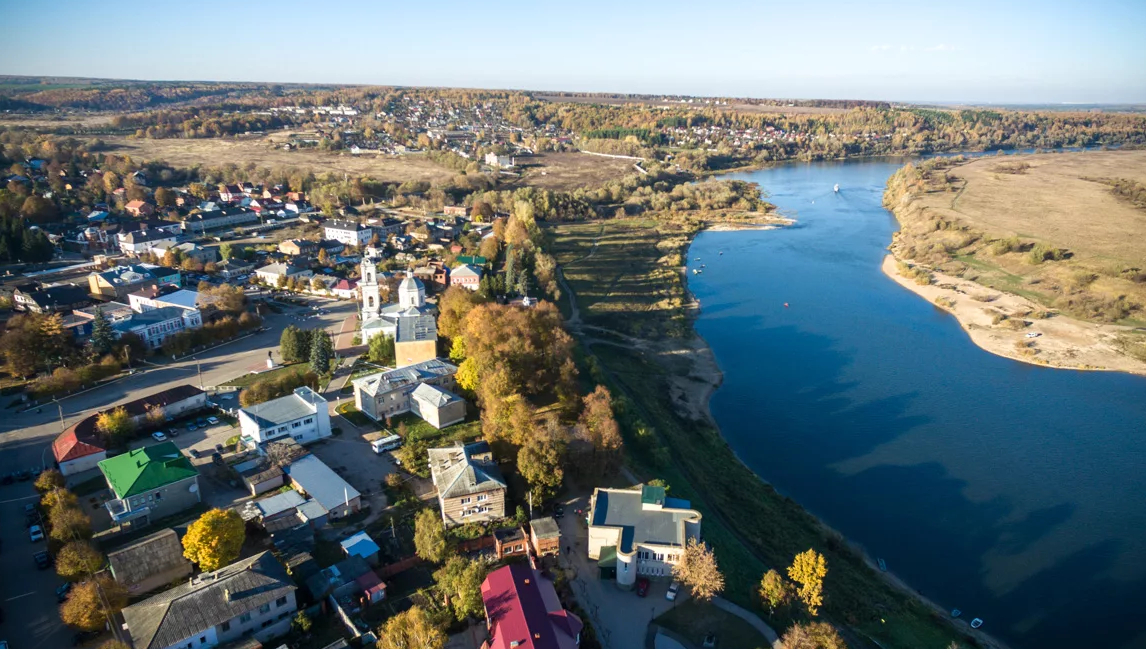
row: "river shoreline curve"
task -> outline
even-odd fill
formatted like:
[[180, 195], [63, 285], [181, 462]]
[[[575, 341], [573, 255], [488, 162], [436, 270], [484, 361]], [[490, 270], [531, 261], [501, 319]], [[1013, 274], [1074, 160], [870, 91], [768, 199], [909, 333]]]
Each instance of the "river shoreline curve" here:
[[[1057, 314], [1045, 319], [1024, 319], [1023, 316], [1040, 311], [1041, 306], [1021, 296], [996, 290], [971, 281], [936, 271], [896, 257], [894, 253], [886, 255], [881, 265], [882, 272], [899, 285], [955, 317], [972, 342], [982, 350], [1015, 361], [1052, 368], [1094, 371], [1116, 371], [1146, 376], [1146, 363], [1125, 355], [1117, 347], [1116, 339], [1119, 334], [1130, 331], [1130, 327], [1088, 323]], [[931, 284], [920, 284], [900, 273], [899, 263], [931, 273]], [[1000, 325], [1015, 321], [1029, 322], [1027, 326], [1018, 329]], [[994, 322], [998, 314], [1006, 315], [1007, 319]]]

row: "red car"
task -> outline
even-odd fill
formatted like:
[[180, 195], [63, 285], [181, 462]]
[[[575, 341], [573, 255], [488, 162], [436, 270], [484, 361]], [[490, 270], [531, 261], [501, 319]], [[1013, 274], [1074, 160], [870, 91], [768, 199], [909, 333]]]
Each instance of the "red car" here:
[[644, 597], [647, 595], [649, 587], [649, 580], [646, 578], [639, 578], [636, 582], [636, 592], [639, 597]]

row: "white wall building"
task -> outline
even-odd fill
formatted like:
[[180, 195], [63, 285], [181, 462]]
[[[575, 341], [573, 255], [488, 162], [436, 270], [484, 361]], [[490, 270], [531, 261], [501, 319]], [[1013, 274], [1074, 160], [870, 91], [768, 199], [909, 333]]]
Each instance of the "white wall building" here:
[[306, 386], [295, 389], [292, 394], [239, 410], [240, 429], [245, 442], [248, 439], [258, 444], [290, 437], [300, 444], [306, 444], [331, 436], [331, 425], [327, 400]]
[[363, 246], [370, 242], [374, 234], [374, 230], [369, 225], [351, 221], [330, 220], [324, 223], [325, 238], [338, 241], [346, 245]]

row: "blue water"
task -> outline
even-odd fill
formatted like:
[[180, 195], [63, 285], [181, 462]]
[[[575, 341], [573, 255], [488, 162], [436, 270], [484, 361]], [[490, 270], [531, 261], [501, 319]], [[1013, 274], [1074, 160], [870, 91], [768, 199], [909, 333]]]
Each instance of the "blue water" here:
[[879, 204], [886, 180], [900, 163], [880, 160], [843, 163], [798, 164], [730, 176], [758, 182], [782, 211], [798, 217], [797, 227], [765, 232], [705, 232], [697, 237], [689, 252], [689, 269], [707, 264], [702, 275], [689, 275], [690, 288], [703, 304], [696, 329], [712, 346], [726, 379], [711, 401], [713, 414], [733, 449], [755, 472], [888, 564], [889, 569], [939, 604], [985, 620], [985, 629], [1018, 648], [1145, 647], [1146, 635], [1146, 379], [1127, 375], [1042, 368], [1002, 359], [974, 346], [954, 319], [885, 277], [879, 267], [897, 224]]

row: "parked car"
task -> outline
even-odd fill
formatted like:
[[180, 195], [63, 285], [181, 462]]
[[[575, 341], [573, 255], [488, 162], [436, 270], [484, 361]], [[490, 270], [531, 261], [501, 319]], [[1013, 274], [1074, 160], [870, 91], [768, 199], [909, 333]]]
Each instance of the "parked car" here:
[[28, 481], [30, 478], [29, 474], [25, 471], [21, 470], [17, 470], [14, 474], [16, 480], [21, 482]]
[[201, 452], [196, 449], [190, 449], [189, 452], [192, 458], [198, 459], [201, 458]]
[[201, 428], [205, 428], [207, 426], [207, 422], [204, 418], [200, 418], [195, 421], [195, 422], [197, 426]]
[[198, 429], [197, 425], [193, 422], [187, 424], [186, 429], [188, 431], [194, 431]]
[[29, 534], [31, 542], [35, 542], [42, 541], [44, 537], [43, 531], [40, 525], [33, 525], [29, 530]]
[[207, 420], [208, 424], [212, 425], [216, 425], [220, 423], [220, 421], [217, 417], [211, 416], [207, 418]]
[[25, 515], [32, 514], [37, 514], [37, 508], [36, 504], [32, 503], [25, 503], [24, 507], [24, 511]]
[[213, 463], [222, 467], [224, 464], [222, 456], [220, 453], [217, 452], [212, 454], [211, 458]]
[[554, 507], [554, 518], [559, 519], [563, 518], [564, 514], [564, 508], [562, 504], [556, 504]]
[[649, 587], [649, 580], [643, 577], [636, 580], [636, 592], [639, 597], [643, 597], [647, 596]]
[[166, 436], [162, 431], [157, 431], [152, 433], [151, 437], [157, 441], [162, 442], [167, 440]]
[[62, 603], [66, 600], [72, 586], [72, 582], [64, 582], [61, 586], [57, 587], [56, 592], [57, 599], [58, 603]]
[[176, 429], [172, 428], [166, 432], [167, 436], [173, 438], [178, 436], [178, 432]]
[[37, 568], [41, 570], [47, 569], [51, 563], [51, 559], [47, 552], [39, 552], [34, 555], [34, 558]]
[[675, 601], [679, 592], [680, 586], [679, 582], [673, 581], [670, 585], [666, 593], [666, 599], [669, 601]]
[[221, 454], [225, 453], [225, 449], [223, 445], [221, 444], [217, 444], [213, 447], [217, 453]]

